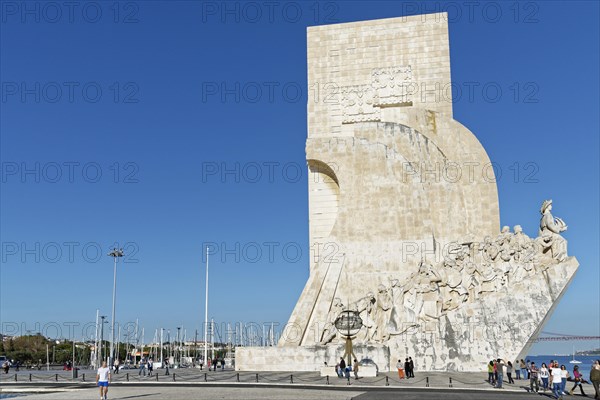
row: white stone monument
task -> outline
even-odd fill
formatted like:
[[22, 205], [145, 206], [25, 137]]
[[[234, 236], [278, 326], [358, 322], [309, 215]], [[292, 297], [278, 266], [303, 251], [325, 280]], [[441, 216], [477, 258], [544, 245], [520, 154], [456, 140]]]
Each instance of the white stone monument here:
[[346, 309], [358, 311], [364, 326], [354, 339], [354, 351], [359, 359], [373, 359], [380, 371], [388, 371], [397, 359], [413, 358], [417, 370], [481, 371], [489, 360], [497, 357], [513, 361], [524, 357], [578, 269], [577, 259], [567, 256], [567, 244], [561, 235], [567, 224], [551, 215], [552, 201], [542, 203], [539, 237], [531, 239], [517, 226], [500, 230], [498, 198], [494, 172], [487, 154], [473, 133], [452, 118], [452, 107], [447, 16], [441, 13], [313, 27], [308, 29], [308, 137], [306, 147], [309, 176], [309, 208], [311, 259], [309, 279], [276, 348], [237, 348], [236, 365], [237, 370], [320, 370], [326, 361], [332, 369], [344, 352], [344, 340], [335, 329], [334, 320]]

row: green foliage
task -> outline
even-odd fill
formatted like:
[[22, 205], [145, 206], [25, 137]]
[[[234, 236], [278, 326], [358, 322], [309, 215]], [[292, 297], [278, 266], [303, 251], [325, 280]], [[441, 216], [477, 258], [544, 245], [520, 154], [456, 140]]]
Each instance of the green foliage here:
[[34, 362], [38, 362], [40, 359], [45, 361], [46, 357], [46, 347], [48, 340], [39, 334], [37, 335], [28, 335], [9, 339], [6, 347], [5, 348], [7, 358], [17, 360], [23, 363]]

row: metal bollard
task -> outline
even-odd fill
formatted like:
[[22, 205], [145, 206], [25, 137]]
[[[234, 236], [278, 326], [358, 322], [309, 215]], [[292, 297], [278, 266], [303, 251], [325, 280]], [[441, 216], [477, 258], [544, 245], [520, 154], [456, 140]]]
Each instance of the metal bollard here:
[[449, 376], [449, 386], [450, 388], [453, 387], [452, 380], [451, 376], [450, 378]]
[[389, 380], [388, 376], [385, 377], [386, 383], [386, 384], [384, 385], [389, 386]]
[[176, 380], [176, 374], [175, 371], [172, 375], [172, 379], [174, 383]]
[[240, 382], [240, 377], [238, 372], [236, 375], [236, 381], [239, 382]]
[[290, 383], [293, 384], [294, 383], [293, 380], [293, 375], [290, 375]]
[[82, 381], [85, 382], [85, 373], [83, 373], [82, 376]]
[[204, 376], [204, 381], [207, 382], [207, 374], [205, 371]]
[[30, 372], [29, 376], [29, 380], [31, 383], [32, 379], [32, 375]]
[[15, 372], [15, 376], [14, 379], [16, 383], [18, 379], [17, 376], [17, 375]]
[[159, 376], [158, 372], [155, 376], [156, 381], [158, 382], [159, 380]]
[[259, 381], [259, 376], [257, 372], [256, 377], [256, 383], [260, 382]]
[[55, 374], [55, 381], [58, 381], [58, 374]]
[[129, 382], [129, 372], [127, 372], [126, 375], [126, 381]]
[[329, 376], [327, 374], [326, 379], [326, 384], [329, 385], [330, 384], [329, 380]]
[[430, 387], [429, 382], [429, 377], [426, 377], [426, 387]]

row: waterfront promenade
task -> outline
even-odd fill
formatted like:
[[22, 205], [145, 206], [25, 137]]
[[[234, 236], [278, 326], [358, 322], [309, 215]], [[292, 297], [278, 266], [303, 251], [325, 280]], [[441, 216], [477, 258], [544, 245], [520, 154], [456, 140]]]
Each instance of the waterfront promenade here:
[[[232, 370], [203, 372], [198, 369], [172, 369], [169, 375], [165, 375], [165, 370], [157, 370], [153, 376], [139, 376], [138, 370], [132, 369], [114, 375], [109, 398], [114, 399], [196, 399], [201, 398], [256, 399], [357, 399], [361, 400], [395, 398], [400, 394], [402, 398], [438, 398], [442, 395], [448, 399], [480, 398], [484, 391], [486, 397], [499, 398], [531, 398], [532, 394], [528, 392], [528, 380], [517, 380], [513, 385], [505, 384], [503, 389], [495, 389], [486, 382], [487, 373], [473, 373], [419, 372], [414, 379], [398, 379], [397, 373], [382, 373], [377, 377], [345, 380], [334, 377], [326, 378], [315, 372], [237, 372]], [[94, 385], [95, 373], [91, 370], [80, 370], [78, 378], [73, 379], [69, 371], [26, 371], [0, 375], [0, 395], [27, 393], [26, 399], [68, 400], [73, 399], [97, 399], [97, 390]], [[592, 385], [584, 385], [587, 394], [593, 395]]]

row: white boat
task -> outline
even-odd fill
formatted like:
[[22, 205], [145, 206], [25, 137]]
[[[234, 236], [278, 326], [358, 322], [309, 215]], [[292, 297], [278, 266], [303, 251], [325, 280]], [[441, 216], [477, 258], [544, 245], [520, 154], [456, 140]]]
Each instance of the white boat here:
[[579, 364], [582, 362], [575, 359], [575, 351], [573, 346], [573, 354], [572, 358], [573, 357], [571, 361], [569, 362], [572, 364]]

